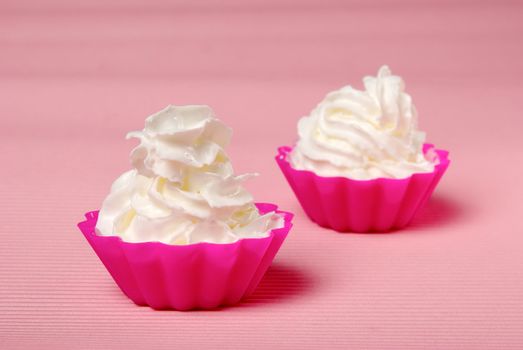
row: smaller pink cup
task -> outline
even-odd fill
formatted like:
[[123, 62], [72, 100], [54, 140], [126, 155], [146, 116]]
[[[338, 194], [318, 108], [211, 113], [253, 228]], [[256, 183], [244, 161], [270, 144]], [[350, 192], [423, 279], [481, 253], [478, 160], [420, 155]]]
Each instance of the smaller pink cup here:
[[278, 210], [276, 205], [265, 203], [256, 203], [261, 214], [274, 211], [284, 217], [284, 227], [272, 230], [268, 237], [241, 239], [237, 242], [226, 244], [202, 243], [186, 245], [169, 245], [158, 242], [131, 243], [122, 241], [120, 237], [96, 235], [95, 228], [99, 211], [86, 213], [86, 220], [77, 224], [91, 246], [125, 295], [138, 305], [147, 305], [155, 309], [175, 309], [179, 310], [200, 309], [209, 309], [237, 303], [252, 293], [265, 273], [286, 237], [291, 227], [293, 214]]
[[435, 149], [432, 144], [425, 144], [423, 148], [424, 154], [430, 150], [434, 150], [439, 160], [432, 173], [416, 173], [406, 178], [401, 179], [381, 178], [369, 180], [355, 180], [344, 177], [321, 177], [310, 171], [293, 169], [287, 158], [292, 149], [291, 147], [280, 147], [275, 159], [307, 215], [320, 226], [333, 229], [340, 232], [385, 232], [402, 228], [408, 225], [422, 206], [427, 202], [436, 186], [448, 167], [450, 162], [447, 151]]

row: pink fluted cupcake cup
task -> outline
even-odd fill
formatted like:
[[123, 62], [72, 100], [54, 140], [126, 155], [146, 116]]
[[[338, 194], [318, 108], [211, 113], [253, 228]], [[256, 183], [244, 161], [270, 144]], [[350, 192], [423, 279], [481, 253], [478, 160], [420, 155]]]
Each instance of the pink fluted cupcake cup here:
[[355, 180], [344, 177], [325, 177], [317, 175], [311, 171], [294, 169], [288, 161], [288, 156], [293, 149], [290, 147], [279, 147], [276, 159], [278, 164], [308, 217], [322, 227], [331, 228], [340, 232], [386, 232], [403, 228], [408, 225], [430, 197], [433, 191], [449, 165], [448, 152], [444, 150], [434, 149], [433, 144], [425, 144], [423, 148], [424, 153], [434, 150], [438, 161], [431, 173], [416, 173], [404, 179], [380, 178], [369, 180]]
[[86, 220], [77, 225], [106, 268], [125, 295], [138, 305], [147, 305], [155, 309], [174, 309], [178, 310], [201, 309], [208, 309], [235, 304], [250, 295], [255, 289], [271, 263], [286, 237], [291, 227], [293, 214], [278, 210], [276, 205], [265, 203], [255, 203], [261, 214], [274, 211], [284, 218], [284, 227], [272, 230], [267, 238], [245, 238], [229, 244], [201, 243], [186, 245], [170, 245], [158, 242], [129, 243], [116, 236], [98, 236], [95, 231], [98, 214], [98, 210], [86, 214]]

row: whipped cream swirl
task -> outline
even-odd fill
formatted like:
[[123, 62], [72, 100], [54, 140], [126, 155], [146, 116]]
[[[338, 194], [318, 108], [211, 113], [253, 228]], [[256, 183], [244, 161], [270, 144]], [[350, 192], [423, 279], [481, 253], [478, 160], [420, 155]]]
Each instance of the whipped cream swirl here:
[[301, 118], [298, 124], [299, 141], [289, 157], [291, 164], [295, 169], [312, 171], [318, 175], [327, 177], [340, 176], [360, 180], [365, 180], [383, 177], [390, 178], [405, 178], [416, 172], [433, 172], [435, 160], [425, 158], [422, 149], [426, 134], [417, 129], [417, 114], [411, 98], [405, 91], [405, 86], [401, 77], [392, 75], [388, 66], [381, 66], [376, 77], [367, 76], [363, 79], [365, 90], [363, 91], [347, 86], [328, 94], [324, 99], [308, 116]]
[[236, 176], [225, 150], [231, 138], [231, 129], [218, 120], [209, 106], [170, 106], [147, 118], [144, 130], [131, 132], [126, 136], [139, 139], [140, 143], [131, 153], [131, 162], [134, 169], [124, 173], [113, 183], [110, 193], [105, 200], [100, 211], [96, 228], [99, 235], [117, 235], [127, 242], [157, 241], [169, 244], [189, 244], [201, 242], [230, 243], [242, 238], [266, 237], [272, 229], [284, 226], [282, 218], [273, 212], [261, 216], [253, 203], [252, 195], [243, 187], [243, 182], [255, 175], [249, 174]]

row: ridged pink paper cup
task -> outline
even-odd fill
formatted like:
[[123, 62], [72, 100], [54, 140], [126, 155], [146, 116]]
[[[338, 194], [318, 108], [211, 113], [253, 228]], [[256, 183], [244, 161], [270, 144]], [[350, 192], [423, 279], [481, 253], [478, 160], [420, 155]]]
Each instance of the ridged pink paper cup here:
[[284, 224], [282, 228], [272, 230], [267, 238], [245, 238], [229, 244], [201, 243], [186, 245], [170, 245], [158, 242], [129, 243], [116, 236], [100, 236], [95, 233], [98, 211], [86, 213], [86, 221], [80, 222], [78, 226], [91, 246], [125, 295], [138, 305], [147, 305], [155, 309], [174, 309], [178, 310], [201, 309], [208, 309], [235, 304], [253, 292], [268, 268], [286, 237], [291, 227], [293, 214], [278, 210], [276, 205], [265, 203], [255, 203], [261, 214], [273, 211], [283, 216]]
[[425, 144], [423, 148], [424, 154], [433, 149], [439, 160], [432, 173], [416, 173], [406, 178], [401, 179], [381, 178], [369, 180], [355, 180], [344, 177], [322, 177], [310, 171], [293, 169], [287, 158], [292, 149], [291, 147], [280, 147], [276, 158], [277, 162], [305, 212], [309, 218], [321, 226], [341, 232], [385, 232], [403, 228], [409, 224], [421, 207], [425, 204], [448, 167], [450, 162], [447, 151], [435, 149], [432, 144]]

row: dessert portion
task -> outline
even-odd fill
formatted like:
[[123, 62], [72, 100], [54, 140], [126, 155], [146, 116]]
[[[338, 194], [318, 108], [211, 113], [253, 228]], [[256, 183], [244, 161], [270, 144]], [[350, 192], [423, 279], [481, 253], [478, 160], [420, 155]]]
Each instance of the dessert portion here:
[[127, 137], [136, 138], [140, 141], [130, 154], [133, 169], [122, 174], [114, 183], [100, 210], [85, 213], [86, 220], [79, 223], [78, 227], [124, 294], [138, 305], [147, 305], [155, 309], [209, 309], [237, 303], [254, 291], [283, 243], [292, 226], [292, 214], [278, 209], [274, 203], [253, 203], [251, 194], [242, 186], [254, 174], [236, 175], [225, 150], [231, 138], [231, 130], [219, 120], [208, 106], [195, 105], [191, 106], [170, 106], [147, 118], [144, 130], [129, 133]]
[[130, 154], [133, 169], [124, 173], [113, 183], [110, 193], [104, 201], [98, 216], [96, 231], [100, 236], [119, 236], [126, 242], [147, 242], [156, 241], [174, 245], [192, 244], [202, 242], [231, 243], [243, 238], [256, 238], [267, 237], [273, 229], [283, 227], [283, 219], [274, 211], [261, 215], [254, 204], [251, 194], [243, 187], [243, 183], [256, 174], [235, 175], [229, 158], [225, 151], [232, 134], [231, 129], [216, 118], [210, 107], [203, 105], [169, 106], [146, 119], [145, 128], [141, 131], [130, 132], [126, 137], [139, 139], [140, 143]]
[[417, 115], [411, 96], [405, 92], [405, 84], [401, 77], [393, 75], [387, 66], [381, 66], [376, 77], [367, 76], [363, 79], [365, 90], [360, 90], [347, 86], [328, 94], [310, 114], [300, 119], [298, 126], [299, 140], [289, 156], [290, 165], [297, 170], [307, 170], [324, 177], [345, 177], [357, 180], [368, 180], [378, 178], [405, 178], [415, 173], [426, 173], [434, 171], [436, 160], [435, 154], [431, 151], [424, 155], [423, 148], [425, 134], [418, 130]]
[[386, 232], [407, 226], [430, 197], [449, 165], [448, 151], [437, 149], [431, 144], [425, 143], [425, 134], [418, 129], [416, 110], [401, 78], [393, 75], [386, 65], [379, 69], [377, 77], [364, 77], [364, 91], [347, 86], [328, 94], [309, 116], [301, 118], [298, 124], [299, 140], [295, 147], [279, 146], [276, 161], [308, 217], [322, 227], [331, 228], [340, 232]]

